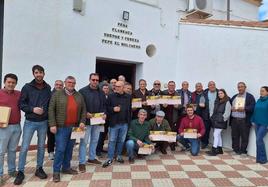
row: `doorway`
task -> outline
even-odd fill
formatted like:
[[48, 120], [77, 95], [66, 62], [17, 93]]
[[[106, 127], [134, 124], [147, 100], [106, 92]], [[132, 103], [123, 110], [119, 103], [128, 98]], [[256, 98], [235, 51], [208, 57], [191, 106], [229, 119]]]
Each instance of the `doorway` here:
[[97, 72], [100, 76], [100, 79], [108, 78], [110, 80], [114, 78], [117, 79], [119, 75], [124, 75], [126, 79], [127, 82], [131, 83], [133, 87], [135, 87], [136, 73], [136, 65], [137, 64], [120, 61], [108, 59], [101, 59], [97, 58], [96, 61], [96, 74]]

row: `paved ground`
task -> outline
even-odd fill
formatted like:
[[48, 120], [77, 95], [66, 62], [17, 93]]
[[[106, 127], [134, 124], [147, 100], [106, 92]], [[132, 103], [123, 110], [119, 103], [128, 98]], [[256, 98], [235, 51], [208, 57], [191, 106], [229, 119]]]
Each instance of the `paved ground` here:
[[[40, 180], [34, 176], [36, 151], [30, 152], [27, 161], [26, 172], [26, 179], [22, 186], [43, 187], [62, 186], [75, 186], [79, 187], [90, 186], [95, 186], [100, 187], [105, 186], [124, 187], [131, 186], [144, 187], [148, 186], [163, 187], [176, 186], [180, 187], [201, 186], [207, 187], [212, 186], [268, 186], [268, 165], [264, 165], [256, 164], [254, 157], [242, 157], [238, 155], [233, 155], [226, 149], [224, 155], [213, 157], [206, 156], [206, 154], [202, 150], [200, 156], [194, 157], [191, 156], [187, 153], [178, 151], [172, 152], [168, 151], [168, 155], [163, 155], [160, 153], [156, 153], [143, 160], [136, 160], [135, 164], [130, 165], [127, 160], [124, 164], [115, 164], [108, 168], [103, 168], [100, 166], [87, 165], [87, 173], [79, 174], [75, 176], [67, 175], [62, 175], [62, 182], [56, 184], [52, 182], [52, 161], [48, 160], [46, 155], [44, 170], [48, 173], [49, 177], [47, 180]], [[76, 168], [78, 164], [77, 159], [77, 147], [74, 152], [74, 160], [71, 164]], [[6, 176], [7, 182], [6, 186], [13, 186], [12, 183], [14, 179]], [[102, 158], [103, 162], [106, 159]]]

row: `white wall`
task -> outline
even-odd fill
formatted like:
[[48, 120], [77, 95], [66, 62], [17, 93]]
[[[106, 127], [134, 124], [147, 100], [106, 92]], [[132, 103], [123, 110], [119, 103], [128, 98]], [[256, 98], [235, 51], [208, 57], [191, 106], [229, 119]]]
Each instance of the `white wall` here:
[[[195, 24], [186, 24], [182, 23], [180, 26], [178, 57], [179, 61], [177, 65], [177, 69], [180, 73], [177, 76], [177, 80], [188, 80], [192, 86], [192, 90], [196, 81], [201, 81], [206, 88], [208, 81], [213, 80], [216, 82], [218, 88], [225, 88], [229, 96], [232, 97], [236, 92], [236, 84], [240, 81], [245, 81], [248, 87], [248, 92], [254, 94], [256, 99], [259, 98], [259, 90], [262, 85], [267, 85], [267, 81], [264, 77], [267, 73], [268, 65], [267, 61], [268, 57], [267, 48], [268, 50], [268, 41], [267, 30], [260, 30], [212, 26], [203, 26]], [[255, 135], [251, 131], [250, 139], [249, 154], [255, 155]], [[231, 142], [230, 129], [228, 129], [224, 137], [224, 145], [231, 148]], [[268, 136], [265, 140], [268, 147]]]

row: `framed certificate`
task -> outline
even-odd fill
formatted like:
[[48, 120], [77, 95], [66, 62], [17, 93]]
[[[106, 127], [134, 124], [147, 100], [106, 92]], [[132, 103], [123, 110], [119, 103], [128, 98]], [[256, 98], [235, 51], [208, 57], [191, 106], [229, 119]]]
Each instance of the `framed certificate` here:
[[160, 131], [150, 131], [150, 136], [152, 141], [161, 141], [172, 142], [176, 142], [177, 134], [176, 132]]
[[245, 108], [245, 98], [243, 97], [236, 97], [235, 101], [235, 105], [234, 108], [237, 109], [241, 108]]
[[170, 101], [171, 96], [166, 95], [162, 95], [159, 101], [159, 104], [169, 104], [169, 99]]
[[104, 113], [95, 113], [91, 114], [93, 115], [91, 119], [90, 117], [90, 125], [101, 125], [105, 124], [105, 120], [103, 119]]
[[133, 98], [132, 101], [132, 108], [142, 108], [142, 99], [140, 98]]
[[0, 106], [0, 128], [6, 128], [8, 126], [11, 112], [11, 108], [10, 107]]
[[138, 154], [147, 155], [151, 155], [153, 151], [154, 147], [153, 145], [148, 144], [144, 144], [144, 146], [139, 148], [138, 153]]
[[197, 139], [197, 129], [184, 129], [184, 138]]
[[85, 135], [85, 130], [80, 129], [82, 128], [76, 127], [74, 128], [73, 128], [71, 136], [71, 139], [75, 139], [77, 143], [78, 142], [79, 144], [80, 140], [80, 139], [84, 139]]
[[147, 100], [145, 101], [147, 101], [147, 105], [151, 106], [152, 105], [158, 105], [160, 100], [160, 96], [147, 96]]
[[172, 97], [168, 100], [168, 104], [171, 105], [181, 105], [181, 96], [170, 96]]

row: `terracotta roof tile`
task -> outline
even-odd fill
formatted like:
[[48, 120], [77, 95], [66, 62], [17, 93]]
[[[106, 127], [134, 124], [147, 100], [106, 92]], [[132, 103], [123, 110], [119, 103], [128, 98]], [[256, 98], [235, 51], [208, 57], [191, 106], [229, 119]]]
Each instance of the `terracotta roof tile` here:
[[233, 26], [250, 27], [267, 28], [268, 28], [268, 22], [264, 22], [250, 21], [232, 21], [222, 20], [204, 19], [181, 19], [180, 22], [185, 23], [190, 23], [205, 24], [218, 25]]

